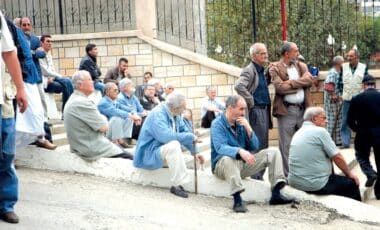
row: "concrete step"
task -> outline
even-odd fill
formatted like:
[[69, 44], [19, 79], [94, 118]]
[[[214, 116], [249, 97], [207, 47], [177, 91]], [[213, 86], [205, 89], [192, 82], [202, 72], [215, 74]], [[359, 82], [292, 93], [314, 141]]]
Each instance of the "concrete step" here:
[[53, 124], [51, 127], [51, 131], [53, 135], [57, 134], [61, 134], [66, 132], [64, 124], [63, 123], [61, 124]]
[[68, 141], [66, 133], [61, 133], [59, 134], [54, 134], [52, 138], [53, 139], [53, 143], [58, 146], [68, 145]]

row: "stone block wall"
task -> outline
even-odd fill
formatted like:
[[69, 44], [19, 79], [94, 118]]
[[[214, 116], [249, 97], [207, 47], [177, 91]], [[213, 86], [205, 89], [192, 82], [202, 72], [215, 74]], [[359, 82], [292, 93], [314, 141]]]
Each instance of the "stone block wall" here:
[[[216, 86], [218, 96], [222, 101], [229, 95], [235, 94], [234, 85], [240, 74], [240, 69], [236, 67], [230, 66], [180, 48], [152, 39], [147, 38], [135, 31], [118, 32], [78, 35], [59, 35], [53, 36], [54, 40], [52, 54], [56, 66], [62, 75], [70, 76], [78, 69], [81, 58], [85, 55], [85, 45], [91, 42], [97, 45], [99, 53], [98, 63], [104, 76], [108, 69], [117, 65], [118, 59], [125, 56], [129, 61], [129, 72], [135, 85], [141, 84], [143, 73], [147, 71], [152, 72], [154, 77], [159, 79], [162, 84], [170, 83], [176, 86], [176, 89], [186, 95], [188, 108], [192, 109], [196, 127], [200, 125], [200, 109], [201, 101], [205, 96], [205, 88], [210, 85]], [[323, 80], [326, 73], [322, 73], [321, 79], [318, 86], [313, 86], [312, 91], [312, 99], [315, 105], [319, 106], [323, 106]], [[278, 136], [277, 129], [277, 122], [274, 117], [274, 128], [270, 132], [270, 139], [272, 142], [277, 140]], [[274, 91], [273, 86], [270, 86], [271, 97], [273, 98]], [[378, 70], [374, 73], [378, 79], [380, 74]]]

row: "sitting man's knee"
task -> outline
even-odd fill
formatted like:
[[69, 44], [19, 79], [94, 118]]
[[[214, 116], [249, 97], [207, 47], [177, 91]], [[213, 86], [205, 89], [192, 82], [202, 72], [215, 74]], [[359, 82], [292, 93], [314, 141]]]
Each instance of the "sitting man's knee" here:
[[175, 140], [168, 142], [166, 145], [166, 146], [168, 150], [168, 151], [173, 152], [179, 152], [177, 151], [181, 152], [181, 144], [176, 140]]

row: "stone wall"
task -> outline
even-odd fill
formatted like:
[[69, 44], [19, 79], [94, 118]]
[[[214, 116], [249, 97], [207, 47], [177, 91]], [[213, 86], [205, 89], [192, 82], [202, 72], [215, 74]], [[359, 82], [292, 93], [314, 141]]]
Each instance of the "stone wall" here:
[[[220, 99], [224, 100], [227, 95], [235, 94], [233, 87], [235, 82], [239, 76], [241, 69], [233, 66], [227, 65], [178, 47], [164, 43], [155, 39], [146, 37], [138, 31], [125, 31], [123, 32], [117, 32], [90, 34], [66, 35], [61, 35], [53, 36], [54, 42], [54, 47], [52, 53], [56, 66], [63, 75], [70, 76], [78, 69], [81, 58], [85, 55], [84, 47], [89, 42], [97, 44], [99, 52], [98, 63], [101, 69], [103, 76], [108, 69], [116, 65], [120, 57], [126, 57], [129, 61], [129, 73], [132, 75], [133, 81], [137, 85], [142, 83], [142, 77], [144, 72], [151, 71], [154, 77], [160, 79], [162, 84], [171, 83], [177, 87], [175, 89], [185, 94], [188, 98], [187, 103], [189, 108], [193, 110], [195, 125], [199, 126], [201, 101], [205, 94], [206, 86], [213, 85], [217, 87], [217, 93]], [[322, 81], [319, 86], [312, 88], [312, 98], [315, 105], [323, 106], [323, 94]], [[270, 139], [273, 141], [277, 139], [277, 122], [274, 118], [274, 129], [270, 131]], [[272, 98], [273, 98], [273, 86], [269, 86]]]

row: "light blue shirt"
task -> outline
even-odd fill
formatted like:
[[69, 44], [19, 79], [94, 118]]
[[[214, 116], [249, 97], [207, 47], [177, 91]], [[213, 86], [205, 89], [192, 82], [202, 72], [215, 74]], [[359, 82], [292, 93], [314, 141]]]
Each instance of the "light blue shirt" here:
[[122, 118], [123, 119], [127, 119], [129, 116], [129, 112], [127, 112], [126, 108], [116, 101], [110, 100], [112, 99], [107, 96], [104, 96], [99, 102], [97, 106], [97, 107], [100, 112], [101, 113], [106, 116], [109, 121], [113, 116]]
[[332, 172], [332, 163], [330, 159], [338, 153], [338, 150], [329, 133], [325, 128], [316, 126], [316, 125], [309, 121], [305, 121], [302, 126], [294, 135], [290, 144], [289, 157], [289, 168], [288, 183], [293, 187], [305, 191], [317, 191], [324, 187], [327, 183], [328, 179]]
[[138, 114], [140, 117], [144, 110], [141, 104], [138, 99], [135, 95], [132, 95], [131, 97], [127, 95], [123, 92], [120, 92], [118, 96], [117, 102], [123, 106], [127, 111], [127, 112], [132, 113]]
[[[146, 118], [141, 129], [137, 144], [133, 163], [135, 167], [151, 170], [159, 169], [163, 167], [163, 163], [160, 156], [160, 150], [161, 146], [175, 140], [187, 148], [190, 152], [194, 153], [195, 151], [193, 143], [195, 136], [184, 122], [182, 116], [172, 116], [166, 104], [161, 104], [153, 109]], [[172, 124], [174, 120], [175, 124]], [[172, 128], [175, 127], [175, 130]]]

